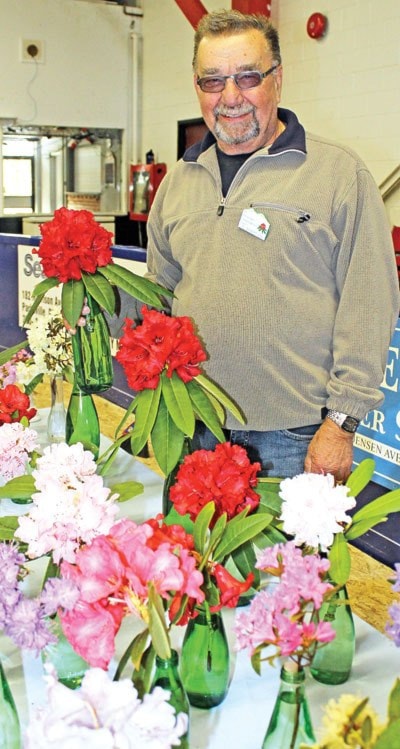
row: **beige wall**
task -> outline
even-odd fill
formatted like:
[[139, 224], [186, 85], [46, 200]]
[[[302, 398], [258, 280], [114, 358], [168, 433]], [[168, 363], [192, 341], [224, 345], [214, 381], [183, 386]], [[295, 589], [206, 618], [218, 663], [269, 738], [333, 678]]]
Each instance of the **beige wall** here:
[[[326, 0], [321, 7], [312, 0], [274, 0], [273, 13], [278, 22], [284, 66], [284, 80], [282, 105], [294, 109], [307, 129], [351, 146], [361, 155], [379, 184], [400, 162], [400, 3], [396, 0]], [[143, 152], [152, 147], [159, 160], [171, 165], [176, 160], [177, 142], [177, 120], [200, 116], [192, 85], [191, 66], [193, 29], [173, 0], [144, 0], [143, 32], [144, 36], [143, 64], [144, 68], [143, 109]], [[317, 10], [325, 13], [329, 20], [328, 34], [317, 42], [307, 35], [306, 26], [309, 16]], [[391, 222], [400, 224], [400, 191], [388, 204]], [[230, 1], [203, 0], [209, 11], [230, 7]]]

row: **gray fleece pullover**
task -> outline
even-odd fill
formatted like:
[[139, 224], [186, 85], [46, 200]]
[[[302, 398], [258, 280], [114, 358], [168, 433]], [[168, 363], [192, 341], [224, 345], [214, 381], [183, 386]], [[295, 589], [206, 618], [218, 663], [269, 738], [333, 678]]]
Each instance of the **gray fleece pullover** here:
[[[325, 408], [332, 408], [361, 419], [384, 399], [380, 389], [391, 335], [398, 317], [399, 295], [393, 248], [387, 219], [377, 186], [363, 162], [349, 149], [305, 132], [292, 111], [279, 109], [279, 116], [287, 128], [269, 149], [262, 149], [251, 155], [239, 169], [224, 200], [214, 138], [208, 133], [202, 143], [192, 147], [161, 182], [148, 221], [148, 276], [175, 292], [171, 314], [192, 317], [209, 355], [205, 372], [237, 402], [246, 417], [246, 428], [254, 430], [287, 429], [321, 422]], [[244, 210], [252, 207], [271, 224], [264, 241], [238, 226]], [[238, 423], [228, 415], [227, 427], [238, 428]]]

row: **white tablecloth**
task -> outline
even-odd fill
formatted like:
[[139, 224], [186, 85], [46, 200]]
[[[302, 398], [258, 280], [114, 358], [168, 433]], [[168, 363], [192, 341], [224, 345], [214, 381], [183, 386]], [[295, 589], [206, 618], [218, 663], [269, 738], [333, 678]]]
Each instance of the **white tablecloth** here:
[[[232, 680], [227, 697], [221, 705], [208, 711], [191, 708], [190, 749], [220, 749], [225, 746], [231, 749], [257, 749], [261, 746], [278, 690], [279, 680], [279, 667], [273, 668], [264, 663], [261, 678], [252, 669], [249, 657], [244, 651], [234, 655], [232, 628], [234, 612], [227, 609], [223, 614], [228, 636], [232, 645]], [[351, 678], [346, 684], [333, 687], [321, 685], [308, 676], [307, 691], [315, 730], [319, 727], [322, 713], [322, 706], [332, 697], [337, 698], [344, 692], [368, 696], [376, 710], [385, 718], [388, 695], [396, 677], [400, 675], [400, 650], [389, 640], [356, 616], [356, 653]], [[21, 654], [6, 638], [2, 637], [0, 649], [7, 674], [19, 711], [22, 724], [26, 723], [29, 712], [44, 699], [41, 661], [30, 654]], [[142, 463], [121, 450], [107, 478], [107, 484], [131, 478], [144, 484], [144, 493], [120, 506], [120, 514], [139, 522], [154, 516], [161, 511], [162, 479]], [[125, 620], [117, 639], [118, 656], [122, 653], [126, 644], [137, 630], [139, 624], [131, 617]], [[184, 629], [175, 627], [173, 631], [173, 644], [179, 649]], [[41, 565], [37, 563], [37, 576], [41, 574]]]

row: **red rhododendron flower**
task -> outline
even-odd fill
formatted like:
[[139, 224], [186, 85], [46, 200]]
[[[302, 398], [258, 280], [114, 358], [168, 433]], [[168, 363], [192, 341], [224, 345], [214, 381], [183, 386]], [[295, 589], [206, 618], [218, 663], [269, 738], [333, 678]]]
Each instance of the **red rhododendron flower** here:
[[124, 332], [119, 342], [119, 350], [115, 356], [124, 369], [129, 386], [135, 391], [157, 388], [161, 374], [164, 370], [167, 376], [171, 377], [174, 371], [184, 382], [188, 382], [201, 373], [200, 362], [205, 361], [207, 356], [199, 339], [195, 334], [192, 321], [187, 317], [170, 317], [160, 312], [142, 307], [143, 322], [137, 326], [129, 317], [125, 320]]
[[220, 602], [218, 606], [211, 607], [211, 611], [216, 611], [225, 606], [232, 608], [235, 608], [241, 595], [248, 591], [254, 580], [254, 573], [249, 573], [245, 581], [240, 581], [233, 577], [221, 564], [214, 564], [211, 574], [214, 577], [221, 594], [220, 598]]
[[176, 483], [170, 488], [170, 498], [175, 508], [180, 515], [189, 514], [193, 521], [205, 505], [211, 501], [215, 503], [216, 510], [210, 525], [211, 528], [218, 517], [225, 513], [229, 519], [240, 513], [247, 506], [252, 511], [258, 507], [260, 497], [253, 489], [257, 484], [257, 473], [261, 467], [260, 463], [251, 463], [244, 448], [225, 442], [217, 445], [214, 451], [198, 450], [186, 456], [178, 471]]
[[10, 384], [0, 390], [0, 425], [5, 423], [20, 422], [24, 416], [28, 421], [36, 415], [37, 411], [35, 408], [29, 408], [30, 404], [29, 396], [24, 393], [14, 384]]
[[42, 239], [38, 250], [33, 250], [40, 258], [44, 274], [48, 277], [56, 277], [61, 282], [81, 279], [82, 272], [95, 273], [98, 266], [105, 266], [112, 262], [112, 255], [111, 248], [112, 234], [96, 222], [92, 213], [85, 210], [71, 210], [63, 207], [56, 210], [52, 220], [40, 226]]

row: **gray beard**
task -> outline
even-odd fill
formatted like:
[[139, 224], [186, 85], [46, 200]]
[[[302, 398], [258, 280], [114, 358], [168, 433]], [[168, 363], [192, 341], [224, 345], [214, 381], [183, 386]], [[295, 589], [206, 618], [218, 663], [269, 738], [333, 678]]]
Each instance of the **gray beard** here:
[[246, 127], [246, 128], [240, 131], [236, 135], [228, 132], [218, 119], [218, 110], [214, 112], [216, 120], [214, 130], [214, 134], [216, 139], [229, 145], [235, 145], [247, 142], [257, 137], [260, 133], [260, 126], [253, 112], [253, 119]]

